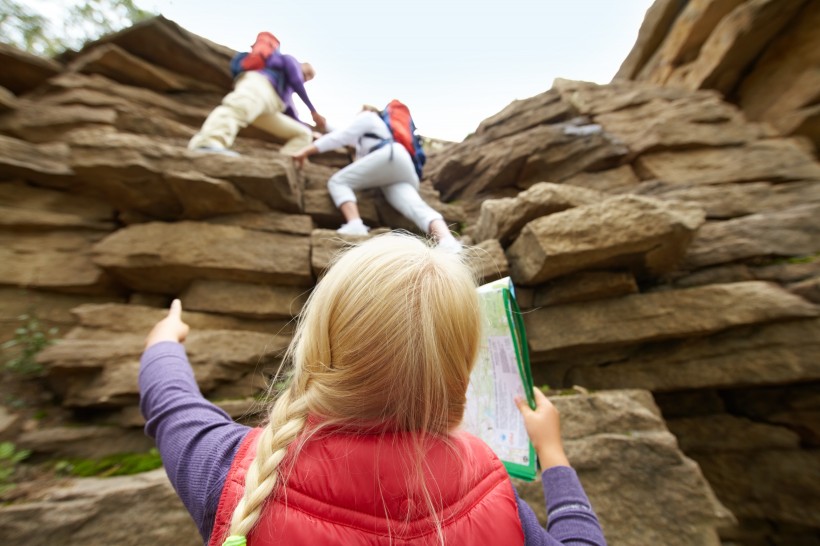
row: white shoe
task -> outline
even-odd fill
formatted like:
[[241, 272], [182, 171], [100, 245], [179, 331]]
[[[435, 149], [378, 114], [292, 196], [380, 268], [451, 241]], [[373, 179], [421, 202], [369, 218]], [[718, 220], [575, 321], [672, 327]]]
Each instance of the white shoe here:
[[453, 237], [449, 237], [439, 242], [437, 246], [444, 250], [452, 253], [457, 254], [463, 250], [463, 246], [462, 243]]
[[355, 235], [360, 236], [367, 235], [370, 229], [370, 228], [363, 224], [364, 223], [359, 222], [359, 223], [350, 224], [350, 223], [343, 224], [338, 230], [337, 228], [337, 233], [344, 235]]
[[222, 147], [212, 146], [204, 146], [193, 149], [193, 151], [197, 152], [206, 153], [211, 153], [228, 156], [229, 157], [240, 157], [240, 153]]

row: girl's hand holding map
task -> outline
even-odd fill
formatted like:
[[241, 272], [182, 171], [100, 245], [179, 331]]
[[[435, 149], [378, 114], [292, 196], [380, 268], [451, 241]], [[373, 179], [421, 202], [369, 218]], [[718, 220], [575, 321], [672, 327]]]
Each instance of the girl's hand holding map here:
[[564, 452], [560, 430], [560, 417], [557, 409], [542, 392], [539, 388], [533, 388], [537, 408], [533, 411], [523, 397], [516, 397], [515, 402], [524, 419], [526, 429], [531, 442], [535, 448], [542, 470], [556, 466], [571, 466]]

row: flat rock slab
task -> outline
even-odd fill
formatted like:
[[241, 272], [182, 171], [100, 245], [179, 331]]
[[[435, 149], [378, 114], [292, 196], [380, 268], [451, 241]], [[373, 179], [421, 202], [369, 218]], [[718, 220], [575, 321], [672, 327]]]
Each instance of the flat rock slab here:
[[629, 269], [642, 276], [655, 276], [673, 270], [683, 256], [689, 243], [704, 219], [703, 211], [695, 206], [680, 202], [668, 202], [635, 196], [619, 196], [590, 205], [578, 207], [531, 221], [522, 229], [519, 237], [507, 250], [513, 281], [525, 285], [536, 285], [557, 277], [585, 269]]
[[[38, 356], [38, 361], [46, 367], [46, 378], [65, 408], [115, 408], [137, 405], [139, 394], [137, 380], [146, 331], [138, 334], [99, 332], [90, 337], [79, 337], [87, 334], [81, 331], [43, 350]], [[290, 337], [262, 333], [231, 330], [193, 330], [186, 340], [186, 350], [201, 391], [207, 396], [221, 386], [232, 383], [264, 367], [276, 368], [280, 354], [287, 346]]]
[[0, 85], [19, 95], [31, 91], [53, 76], [59, 73], [64, 68], [59, 63], [53, 60], [36, 56], [6, 44], [0, 44], [0, 63], [3, 67], [0, 77]]
[[671, 339], [712, 334], [733, 327], [794, 318], [814, 317], [818, 315], [818, 307], [773, 284], [757, 281], [751, 281], [678, 290], [631, 295], [613, 299], [537, 309], [524, 315], [531, 352], [535, 358], [566, 356], [575, 352], [603, 350], [608, 348]]
[[129, 226], [116, 232], [94, 246], [94, 262], [132, 289], [173, 295], [182, 292], [193, 280], [200, 279], [307, 286], [314, 283], [310, 268], [310, 238], [297, 236], [262, 232], [233, 226], [192, 222], [160, 223], [156, 222]]
[[68, 165], [70, 153], [70, 149], [65, 143], [39, 144], [33, 144], [11, 137], [0, 135], [0, 176], [8, 180], [21, 179], [49, 184], [58, 182], [63, 185], [69, 184], [74, 173]]
[[92, 544], [116, 544], [124, 546], [141, 546], [148, 542], [159, 544], [175, 544], [181, 546], [201, 546], [202, 540], [190, 517], [171, 486], [163, 468], [127, 477], [89, 478], [69, 480], [40, 492], [40, 500], [0, 506], [0, 533], [6, 541], [34, 546], [48, 546], [56, 541], [65, 546], [86, 546]]
[[813, 203], [777, 211], [751, 215], [722, 222], [711, 222], [704, 225], [695, 237], [681, 266], [686, 269], [694, 269], [762, 257], [767, 258], [773, 256], [805, 256], [820, 252], [820, 203]]
[[479, 136], [448, 148], [446, 157], [428, 177], [446, 200], [461, 198], [471, 198], [505, 188], [514, 187], [525, 189], [538, 182], [547, 181], [559, 182], [586, 170], [600, 170], [617, 164], [628, 152], [626, 146], [609, 136], [598, 126], [581, 127], [588, 121], [574, 120], [565, 123], [550, 125], [541, 125], [489, 142]]
[[692, 185], [684, 186], [656, 181], [649, 181], [633, 186], [631, 193], [665, 199], [672, 199], [696, 203], [704, 209], [708, 219], [719, 219], [723, 220], [765, 212], [774, 212], [804, 204], [820, 203], [820, 184], [816, 181], [799, 181], [774, 184], [766, 182], [752, 182], [741, 184], [711, 185]]
[[191, 310], [227, 314], [242, 317], [262, 319], [289, 319], [298, 315], [309, 294], [309, 290], [305, 287], [283, 286], [243, 283], [223, 281], [195, 280], [181, 296], [186, 308]]
[[577, 366], [569, 372], [567, 382], [596, 389], [623, 388], [644, 388], [656, 392], [696, 389], [711, 389], [777, 385], [820, 380], [820, 320], [788, 321], [742, 328], [736, 328], [711, 336], [661, 346], [640, 351], [630, 357], [602, 366]]
[[763, 140], [745, 146], [683, 151], [666, 151], [644, 154], [635, 161], [635, 169], [643, 180], [658, 179], [671, 184], [724, 184], [761, 181], [766, 182], [777, 182], [803, 180], [820, 180], [820, 165], [812, 155], [789, 140]]
[[117, 288], [109, 275], [92, 261], [91, 253], [93, 246], [104, 237], [104, 232], [76, 230], [54, 230], [43, 232], [19, 233], [0, 231], [0, 284], [13, 285], [71, 293], [95, 295], [116, 295]]
[[[232, 80], [228, 64], [234, 51], [189, 32], [175, 23], [161, 16], [157, 16], [138, 23], [124, 30], [104, 37], [85, 46], [82, 53], [105, 44], [114, 44], [123, 50], [154, 65], [166, 69], [172, 73], [187, 76], [197, 81], [209, 83], [226, 91], [230, 88]], [[169, 55], [168, 51], [176, 54]]]

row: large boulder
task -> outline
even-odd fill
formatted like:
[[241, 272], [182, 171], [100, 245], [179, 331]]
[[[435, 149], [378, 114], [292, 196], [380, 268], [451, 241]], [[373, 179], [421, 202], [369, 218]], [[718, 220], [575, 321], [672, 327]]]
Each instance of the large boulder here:
[[[609, 544], [638, 545], [659, 544], [681, 546], [717, 546], [721, 544], [714, 529], [720, 523], [731, 521], [731, 515], [716, 499], [696, 463], [684, 456], [665, 424], [649, 393], [644, 391], [611, 391], [585, 395], [559, 396], [551, 399], [562, 416], [562, 435], [567, 454], [581, 481], [599, 518]], [[546, 520], [541, 481], [528, 484], [516, 483], [519, 493], [535, 510], [545, 524]]]
[[526, 285], [535, 285], [560, 276], [586, 269], [629, 269], [642, 276], [656, 276], [672, 270], [677, 266], [694, 234], [703, 221], [703, 212], [697, 207], [681, 202], [668, 202], [636, 196], [622, 196], [608, 199], [594, 204], [578, 207], [531, 221], [521, 231], [520, 235], [507, 251], [514, 282]]

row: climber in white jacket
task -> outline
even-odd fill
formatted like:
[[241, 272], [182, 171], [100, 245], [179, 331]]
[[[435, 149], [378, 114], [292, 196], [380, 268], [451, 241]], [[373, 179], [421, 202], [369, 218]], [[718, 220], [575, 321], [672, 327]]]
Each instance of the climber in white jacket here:
[[441, 215], [422, 200], [418, 192], [419, 182], [411, 156], [401, 144], [392, 142], [377, 148], [385, 139], [391, 139], [390, 131], [373, 106], [365, 106], [349, 126], [327, 133], [292, 156], [296, 165], [300, 169], [308, 156], [347, 146], [355, 146], [355, 159], [353, 163], [335, 173], [328, 181], [328, 190], [335, 204], [343, 214], [346, 223], [337, 230], [340, 234], [364, 235], [370, 230], [361, 220], [354, 190], [380, 187], [389, 204], [425, 232], [434, 236], [439, 244], [458, 252], [462, 245], [453, 237]]

